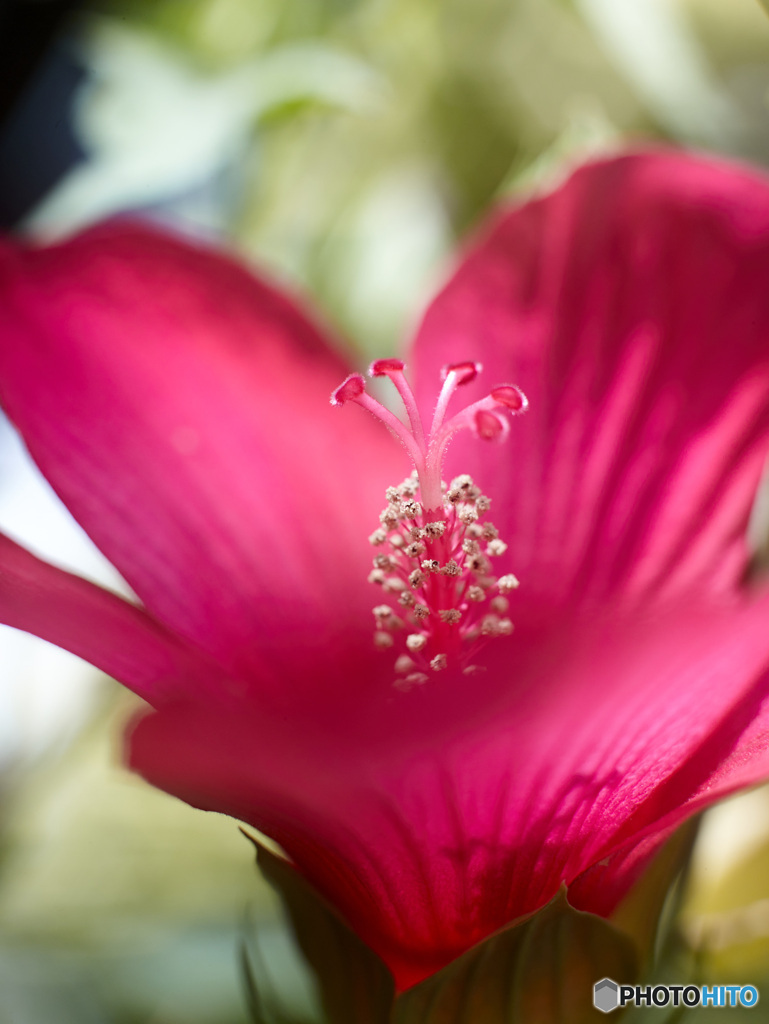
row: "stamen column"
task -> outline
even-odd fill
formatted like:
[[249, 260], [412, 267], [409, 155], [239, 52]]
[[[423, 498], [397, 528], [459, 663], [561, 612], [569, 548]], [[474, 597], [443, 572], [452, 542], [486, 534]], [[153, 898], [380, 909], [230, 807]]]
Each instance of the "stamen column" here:
[[394, 648], [399, 634], [404, 638], [395, 664], [398, 686], [407, 689], [426, 680], [430, 674], [454, 665], [467, 673], [478, 669], [470, 661], [487, 639], [512, 633], [507, 596], [519, 583], [511, 573], [498, 578], [492, 574], [490, 560], [507, 550], [492, 523], [482, 521], [491, 504], [466, 474], [456, 478], [447, 489], [440, 476], [448, 441], [461, 429], [470, 429], [483, 441], [502, 441], [510, 429], [505, 413], [523, 411], [528, 403], [522, 393], [513, 385], [500, 385], [446, 422], [447, 408], [456, 389], [475, 379], [482, 368], [471, 361], [445, 367], [442, 376], [443, 383], [428, 436], [400, 360], [390, 359], [373, 362], [369, 375], [389, 377], [401, 396], [411, 429], [366, 392], [364, 378], [356, 373], [347, 378], [332, 395], [332, 404], [341, 405], [352, 400], [377, 416], [404, 444], [414, 463], [414, 474], [397, 487], [387, 488], [388, 505], [380, 516], [381, 527], [370, 536], [371, 543], [381, 549], [369, 579], [399, 604], [398, 611], [387, 603], [375, 606], [375, 644], [382, 649]]

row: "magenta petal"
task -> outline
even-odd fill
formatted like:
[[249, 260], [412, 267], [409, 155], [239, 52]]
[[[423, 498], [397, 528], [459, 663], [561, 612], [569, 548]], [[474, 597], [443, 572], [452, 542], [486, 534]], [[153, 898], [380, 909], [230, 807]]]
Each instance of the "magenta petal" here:
[[606, 916], [610, 915], [660, 847], [683, 821], [710, 806], [718, 800], [769, 778], [769, 664], [744, 700], [737, 704], [726, 722], [709, 736], [695, 755], [670, 777], [662, 791], [640, 809], [620, 832], [620, 839], [608, 855], [577, 878], [570, 890], [570, 900], [576, 907]]
[[137, 225], [115, 224], [96, 229], [52, 249], [4, 251], [0, 271], [3, 300], [0, 397], [45, 475], [89, 534], [125, 577], [150, 612], [242, 675], [267, 663], [278, 675], [284, 661], [341, 641], [352, 630], [370, 629], [367, 535], [376, 523], [384, 487], [403, 474], [402, 460], [391, 441], [372, 419], [332, 410], [327, 398], [348, 370], [302, 313], [286, 299], [226, 257]]
[[34, 634], [81, 657], [121, 682], [152, 704], [186, 693], [199, 695], [216, 682], [210, 669], [180, 641], [138, 607], [91, 583], [40, 560], [5, 536], [0, 535], [0, 622]]
[[512, 423], [510, 441], [496, 449], [461, 437], [449, 452], [449, 472], [470, 472], [492, 497], [494, 517], [510, 547], [507, 558], [531, 600], [585, 602], [623, 591], [629, 597], [679, 593], [689, 587], [716, 589], [735, 584], [745, 566], [744, 529], [767, 446], [769, 426], [769, 182], [753, 171], [676, 152], [626, 156], [582, 167], [558, 191], [504, 214], [476, 240], [453, 278], [428, 311], [415, 346], [421, 400], [430, 401], [442, 364], [471, 359], [484, 364], [484, 375], [461, 396], [468, 401], [500, 381], [518, 384], [530, 400], [529, 411]]
[[[232, 814], [271, 834], [393, 968], [401, 986], [413, 983], [504, 924], [543, 905], [559, 890], [631, 842], [664, 825], [666, 818], [700, 799], [710, 802], [720, 790], [706, 790], [718, 765], [740, 756], [744, 780], [757, 781], [769, 768], [763, 747], [748, 753], [751, 725], [769, 690], [766, 631], [769, 599], [751, 609], [673, 609], [649, 622], [636, 618], [559, 624], [550, 634], [533, 627], [503, 646], [482, 688], [468, 689], [465, 679], [420, 691], [407, 705], [394, 701], [370, 712], [337, 707], [337, 723], [268, 720], [253, 706], [217, 716], [188, 707], [164, 711], [141, 722], [132, 739], [132, 764], [154, 783], [199, 806]], [[636, 876], [631, 863], [614, 881], [614, 902]], [[574, 893], [589, 909], [612, 910], [590, 904], [579, 882]]]

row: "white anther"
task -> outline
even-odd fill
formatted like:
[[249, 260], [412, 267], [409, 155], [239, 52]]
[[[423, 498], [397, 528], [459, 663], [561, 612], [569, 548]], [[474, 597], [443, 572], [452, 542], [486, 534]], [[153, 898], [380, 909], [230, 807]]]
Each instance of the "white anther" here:
[[461, 575], [461, 568], [454, 559], [450, 559], [445, 565], [440, 568], [440, 573], [445, 576], [450, 577], [456, 577]]
[[395, 563], [392, 557], [384, 554], [376, 555], [373, 561], [374, 567], [384, 570], [395, 568]]
[[468, 526], [476, 522], [478, 518], [478, 514], [476, 510], [470, 507], [463, 507], [461, 511], [458, 513], [458, 517], [461, 522]]
[[448, 609], [446, 610], [439, 610], [439, 616], [443, 622], [449, 624], [455, 624], [461, 620], [462, 614], [458, 609]]
[[484, 590], [478, 586], [474, 585], [467, 588], [466, 595], [469, 600], [475, 602], [481, 602], [485, 600], [486, 595]]
[[507, 636], [511, 635], [514, 629], [514, 625], [509, 618], [502, 618], [499, 623], [499, 634], [502, 636]]
[[395, 671], [399, 673], [407, 673], [416, 667], [416, 663], [407, 655], [403, 654], [398, 657], [395, 663]]
[[419, 603], [414, 605], [412, 610], [413, 616], [418, 620], [428, 617], [430, 613], [429, 609], [426, 605]]
[[507, 549], [507, 544], [503, 541], [499, 539], [493, 539], [487, 545], [486, 550], [489, 555], [494, 557], [502, 555]]
[[376, 631], [374, 634], [374, 644], [377, 649], [384, 650], [392, 647], [394, 642], [393, 638], [389, 633], [382, 631]]
[[488, 541], [498, 538], [499, 534], [495, 526], [491, 523], [485, 523], [482, 527], [482, 538]]
[[440, 564], [437, 560], [433, 559], [427, 559], [422, 561], [421, 566], [422, 570], [429, 573], [437, 573], [440, 569]]
[[425, 581], [427, 577], [421, 570], [417, 569], [410, 574], [408, 578], [410, 586], [414, 589], [419, 589]]
[[375, 569], [368, 575], [368, 582], [374, 584], [383, 585], [385, 581], [385, 573], [380, 569]]
[[415, 599], [412, 593], [407, 590], [402, 591], [398, 598], [398, 602], [403, 606], [407, 608], [411, 607], [415, 604]]
[[462, 500], [473, 504], [481, 495], [480, 491], [474, 484], [471, 477], [465, 473], [453, 479], [446, 496], [453, 503]]
[[406, 637], [406, 645], [409, 651], [413, 653], [418, 653], [427, 645], [427, 637], [422, 634], [411, 634]]
[[426, 523], [424, 529], [426, 535], [432, 538], [437, 538], [443, 536], [447, 525], [445, 521], [440, 520]]
[[403, 624], [402, 620], [397, 616], [392, 608], [388, 605], [378, 605], [373, 610], [373, 614], [380, 628], [389, 629], [395, 629], [402, 628]]
[[385, 495], [388, 502], [396, 506], [400, 504], [401, 496], [398, 489], [391, 486], [386, 489]]
[[519, 582], [517, 578], [512, 574], [508, 574], [499, 578], [497, 585], [500, 592], [504, 594], [518, 588]]
[[499, 635], [500, 629], [500, 620], [498, 616], [494, 615], [485, 615], [481, 623], [481, 634], [485, 636], [495, 636]]
[[377, 529], [369, 536], [369, 541], [372, 545], [377, 546], [384, 544], [387, 539], [387, 532], [382, 529]]
[[443, 670], [447, 667], [447, 657], [445, 653], [440, 653], [430, 660], [430, 665], [431, 669], [436, 672]]
[[471, 523], [468, 527], [466, 531], [467, 536], [471, 538], [477, 539], [481, 538], [483, 533], [482, 526], [476, 523]]
[[476, 573], [485, 573], [490, 569], [490, 564], [487, 558], [481, 554], [477, 554], [470, 557], [467, 561], [467, 567]]
[[410, 528], [410, 535], [413, 541], [417, 541], [421, 540], [424, 536], [424, 531], [420, 528], [416, 526]]
[[477, 497], [475, 504], [477, 510], [481, 513], [489, 511], [491, 503], [491, 499], [487, 496], [482, 494]]
[[426, 549], [425, 545], [419, 541], [413, 542], [404, 549], [404, 553], [410, 558], [416, 558], [425, 553]]
[[475, 555], [480, 553], [480, 546], [476, 540], [468, 539], [466, 538], [462, 544], [462, 549], [466, 555]]
[[405, 538], [400, 534], [398, 533], [393, 535], [390, 539], [390, 543], [393, 548], [400, 549], [405, 545]]
[[503, 615], [509, 610], [509, 601], [504, 596], [496, 596], [491, 600], [490, 605], [492, 611], [498, 614]]
[[412, 500], [406, 500], [401, 507], [401, 512], [402, 516], [408, 519], [416, 519], [420, 514], [422, 510], [419, 504]]
[[404, 581], [398, 577], [394, 576], [391, 576], [386, 578], [383, 584], [385, 590], [390, 593], [396, 594], [400, 594], [406, 590], [406, 585]]
[[398, 515], [391, 505], [381, 512], [379, 517], [382, 524], [389, 529], [394, 529], [398, 523]]
[[461, 474], [452, 480], [450, 486], [452, 490], [457, 490], [466, 491], [470, 489], [474, 486], [472, 478], [469, 474]]

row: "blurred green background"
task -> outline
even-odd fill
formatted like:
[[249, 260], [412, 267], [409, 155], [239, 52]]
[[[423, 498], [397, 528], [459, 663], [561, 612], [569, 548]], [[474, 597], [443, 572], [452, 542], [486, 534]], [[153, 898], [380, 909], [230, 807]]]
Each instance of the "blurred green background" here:
[[[14, 220], [16, 231], [43, 240], [54, 239], [111, 213], [135, 209], [197, 235], [221, 239], [308, 300], [361, 357], [397, 351], [444, 271], [456, 245], [495, 202], [546, 187], [587, 155], [650, 142], [684, 144], [763, 164], [769, 163], [769, 19], [757, 0], [126, 0], [83, 5], [66, 21], [29, 82], [32, 90], [54, 63], [78, 69], [62, 113], [79, 155]], [[132, 712], [131, 700], [85, 666], [42, 659], [26, 646], [0, 664], [0, 879], [0, 1024], [232, 1024], [246, 1020], [236, 953], [240, 938], [259, 924], [261, 953], [300, 1006], [312, 1001], [312, 990], [292, 959], [275, 902], [256, 876], [251, 849], [232, 821], [194, 811], [134, 779], [120, 765], [121, 727]], [[700, 979], [763, 984], [769, 1004], [769, 794], [760, 790], [714, 811], [705, 822], [681, 916], [680, 941]], [[0, 525], [26, 540], [13, 503], [30, 499], [14, 482], [31, 469], [13, 461], [0, 482]], [[50, 556], [82, 568], [66, 541]], [[38, 506], [54, 500], [37, 479]], [[3, 628], [2, 645], [16, 642]]]

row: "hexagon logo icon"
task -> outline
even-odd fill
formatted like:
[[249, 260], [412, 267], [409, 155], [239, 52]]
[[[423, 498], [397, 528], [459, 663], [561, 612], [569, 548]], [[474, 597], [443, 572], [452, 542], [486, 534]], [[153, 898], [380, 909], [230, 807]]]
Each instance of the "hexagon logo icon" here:
[[608, 1013], [617, 1008], [619, 1004], [619, 985], [607, 977], [595, 983], [594, 988], [593, 1003], [595, 1008], [604, 1013]]

